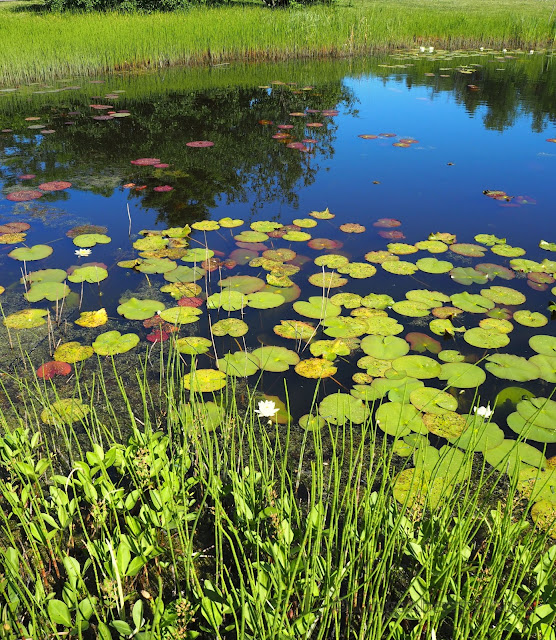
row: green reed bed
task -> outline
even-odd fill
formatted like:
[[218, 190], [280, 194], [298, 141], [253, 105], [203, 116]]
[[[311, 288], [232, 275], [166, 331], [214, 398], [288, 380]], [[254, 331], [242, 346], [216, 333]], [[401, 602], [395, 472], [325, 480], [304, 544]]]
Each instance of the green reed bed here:
[[[271, 640], [276, 638], [445, 639], [553, 638], [552, 623], [556, 614], [555, 545], [528, 522], [526, 504], [500, 477], [479, 464], [472, 480], [445, 487], [432, 503], [414, 487], [405, 505], [393, 497], [393, 480], [403, 465], [372, 422], [304, 431], [294, 424], [279, 426], [255, 415], [257, 391], [238, 385], [220, 397], [220, 410], [206, 398], [187, 397], [179, 380], [185, 365], [169, 357], [167, 366], [153, 367], [147, 359], [134, 384], [128, 375], [123, 378], [106, 362], [89, 381], [77, 378], [59, 388], [43, 381], [4, 376], [0, 444], [0, 638], [210, 638]], [[60, 410], [58, 393], [77, 402], [69, 414]]]
[[255, 6], [200, 7], [184, 12], [145, 15], [133, 14], [53, 14], [22, 10], [21, 6], [0, 8], [0, 82], [9, 84], [140, 67], [156, 67], [174, 64], [207, 63], [212, 64], [241, 59], [253, 60], [324, 56], [349, 56], [392, 47], [408, 47], [423, 43], [431, 46], [452, 48], [478, 46], [511, 47], [543, 47], [551, 45], [554, 39], [554, 17], [548, 4], [528, 2], [512, 3], [470, 3], [463, 8], [446, 0], [440, 3], [389, 3], [367, 2], [349, 6], [321, 6], [276, 10]]

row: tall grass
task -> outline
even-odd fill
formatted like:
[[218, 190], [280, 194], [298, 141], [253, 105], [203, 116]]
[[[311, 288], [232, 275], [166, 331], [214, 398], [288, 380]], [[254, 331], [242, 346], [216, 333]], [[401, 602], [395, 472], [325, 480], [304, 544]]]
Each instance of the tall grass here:
[[71, 637], [76, 638], [233, 638], [267, 640], [278, 638], [441, 639], [552, 638], [550, 627], [556, 613], [554, 569], [556, 546], [531, 525], [513, 487], [500, 487], [500, 477], [479, 466], [473, 480], [445, 489], [438, 506], [423, 500], [400, 505], [393, 497], [393, 479], [400, 467], [374, 424], [332, 426], [300, 434], [292, 423], [282, 429], [255, 416], [256, 390], [233, 388], [221, 398], [224, 417], [219, 427], [214, 422], [215, 410], [198, 397], [186, 397], [179, 381], [183, 365], [172, 356], [156, 377], [146, 366], [138, 371], [136, 385], [108, 365], [89, 381], [80, 380], [64, 395], [81, 399], [91, 410], [83, 420], [69, 424], [57, 419], [50, 432], [41, 425], [40, 412], [53, 406], [59, 391], [49, 383], [3, 378], [11, 387], [0, 419], [5, 433], [0, 437], [0, 602], [1, 638]]
[[282, 59], [295, 57], [348, 56], [391, 47], [407, 47], [422, 43], [453, 48], [475, 46], [534, 47], [551, 45], [554, 40], [554, 18], [548, 5], [526, 1], [518, 3], [468, 3], [462, 7], [447, 0], [439, 3], [428, 1], [424, 3], [365, 2], [349, 6], [320, 6], [272, 11], [264, 7], [246, 6], [205, 7], [169, 14], [134, 15], [112, 14], [57, 14], [1, 9], [0, 32], [0, 82], [15, 83], [133, 68], [199, 63], [215, 64], [232, 60]]

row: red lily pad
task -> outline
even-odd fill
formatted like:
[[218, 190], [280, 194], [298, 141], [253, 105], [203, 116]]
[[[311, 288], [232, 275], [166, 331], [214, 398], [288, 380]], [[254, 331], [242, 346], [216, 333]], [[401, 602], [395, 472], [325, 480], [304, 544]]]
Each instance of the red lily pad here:
[[115, 108], [111, 105], [97, 104], [92, 104], [91, 103], [90, 108], [97, 110], [106, 110]]
[[10, 222], [0, 226], [0, 234], [21, 233], [28, 230], [32, 226], [27, 223], [21, 222]]
[[37, 377], [42, 379], [49, 380], [56, 375], [64, 376], [69, 374], [72, 369], [71, 365], [65, 362], [52, 361], [43, 364], [37, 369], [36, 373]]
[[291, 140], [292, 138], [293, 137], [289, 134], [285, 133], [277, 133], [272, 136], [273, 139], [282, 140]]
[[332, 116], [336, 116], [339, 115], [339, 111], [338, 110], [330, 109], [328, 110], [322, 110], [321, 113], [324, 116], [328, 116], [328, 117]]
[[550, 138], [545, 140], [548, 142], [555, 143], [556, 143], [556, 138]]
[[373, 227], [386, 228], [400, 227], [402, 223], [399, 220], [391, 218], [380, 218], [373, 223]]
[[411, 138], [400, 138], [399, 142], [411, 145], [412, 144], [417, 144], [419, 141], [415, 139]]
[[366, 229], [364, 226], [358, 223], [346, 223], [339, 226], [340, 230], [346, 233], [363, 233]]
[[258, 121], [259, 124], [264, 125], [270, 125], [274, 124], [273, 121], [265, 119], [262, 119]]
[[482, 263], [475, 266], [476, 271], [483, 273], [491, 280], [495, 277], [499, 277], [506, 280], [510, 280], [515, 278], [515, 272], [503, 266], [492, 263]]
[[319, 128], [323, 126], [323, 124], [322, 123], [314, 122], [310, 122], [312, 123], [307, 123], [306, 126], [312, 128]]
[[527, 279], [535, 283], [546, 284], [551, 284], [555, 282], [555, 279], [550, 274], [539, 272], [531, 272], [527, 274]]
[[396, 137], [397, 134], [393, 133], [380, 133], [379, 136], [381, 138], [389, 138]]
[[158, 163], [154, 165], [152, 165], [156, 168], [161, 169], [170, 167], [171, 166], [167, 163]]
[[72, 183], [65, 181], [51, 181], [53, 182], [48, 182], [40, 184], [39, 187], [42, 191], [52, 192], [53, 191], [59, 191], [67, 189], [71, 187]]
[[83, 234], [103, 234], [101, 235], [107, 234], [108, 228], [104, 226], [88, 224], [79, 225], [73, 228], [66, 232], [66, 236], [73, 238]]
[[132, 165], [141, 166], [152, 166], [160, 163], [160, 159], [156, 158], [141, 158], [134, 160], [130, 161]]
[[181, 307], [194, 307], [196, 308], [201, 306], [204, 302], [202, 298], [196, 297], [184, 297], [177, 300], [177, 305]]
[[318, 250], [329, 250], [338, 249], [342, 247], [343, 243], [339, 241], [334, 240], [325, 238], [313, 238], [308, 242], [308, 246], [313, 249]]
[[20, 180], [30, 180], [35, 178], [37, 176], [34, 174], [22, 174], [24, 175], [19, 175], [18, 178]]
[[173, 191], [173, 187], [172, 187], [169, 185], [164, 185], [160, 186], [154, 187], [153, 191], [158, 192], [168, 192]]
[[303, 143], [308, 144], [316, 144], [317, 142], [317, 140], [312, 138], [304, 138], [302, 141]]
[[393, 230], [388, 231], [384, 230], [382, 230], [377, 232], [380, 237], [387, 239], [405, 239], [406, 237], [401, 231]]
[[435, 339], [423, 333], [415, 332], [410, 332], [405, 336], [405, 340], [410, 344], [412, 350], [422, 353], [426, 351], [433, 353], [439, 353], [442, 349], [441, 343]]
[[299, 142], [292, 142], [294, 143], [289, 143], [286, 145], [288, 149], [289, 148], [294, 149], [303, 152], [309, 152], [309, 150], [303, 143]]
[[364, 139], [377, 139], [378, 137], [378, 135], [370, 134], [361, 134], [357, 137]]
[[193, 141], [186, 143], [186, 146], [193, 148], [205, 148], [214, 146], [214, 142], [212, 142], [207, 140], [204, 140], [200, 141]]
[[154, 343], [164, 342], [170, 338], [170, 334], [164, 331], [159, 330], [155, 330], [148, 334], [147, 334], [146, 338], [149, 342]]
[[240, 242], [236, 242], [236, 246], [237, 246], [241, 249], [245, 249], [254, 251], [259, 252], [267, 250], [269, 247], [262, 243], [254, 243]]
[[19, 202], [23, 202], [32, 200], [37, 199], [43, 196], [45, 194], [41, 191], [35, 190], [20, 190], [18, 191], [14, 191], [6, 195], [6, 199], [10, 201]]
[[283, 130], [289, 130], [294, 128], [294, 125], [290, 124], [281, 124], [277, 125], [277, 128]]
[[101, 115], [97, 116], [94, 116], [91, 118], [97, 121], [106, 121], [114, 119], [115, 118], [111, 115]]

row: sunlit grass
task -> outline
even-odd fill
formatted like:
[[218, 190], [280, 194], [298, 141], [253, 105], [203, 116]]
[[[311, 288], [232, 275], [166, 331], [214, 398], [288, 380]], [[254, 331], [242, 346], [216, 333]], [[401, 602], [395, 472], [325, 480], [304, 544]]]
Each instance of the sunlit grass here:
[[453, 48], [477, 46], [512, 47], [537, 47], [550, 45], [554, 39], [554, 20], [549, 4], [529, 1], [516, 3], [504, 1], [488, 3], [443, 1], [418, 3], [406, 0], [398, 3], [364, 2], [355, 1], [347, 6], [317, 6], [303, 9], [271, 10], [262, 6], [228, 6], [212, 8], [196, 8], [186, 12], [144, 15], [106, 14], [69, 14], [61, 15], [22, 10], [21, 3], [0, 3], [0, 77], [5, 84], [138, 67], [160, 67], [173, 64], [212, 63], [241, 59], [280, 59], [296, 57], [343, 56], [362, 54], [377, 49], [414, 46], [422, 43]]

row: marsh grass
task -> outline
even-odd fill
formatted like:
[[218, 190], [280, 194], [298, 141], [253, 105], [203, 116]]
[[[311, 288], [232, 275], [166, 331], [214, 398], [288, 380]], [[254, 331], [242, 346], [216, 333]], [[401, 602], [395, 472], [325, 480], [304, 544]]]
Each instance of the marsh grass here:
[[370, 421], [362, 425], [327, 426], [320, 431], [302, 431], [294, 424], [276, 425], [254, 415], [258, 390], [237, 384], [217, 399], [226, 412], [221, 424], [213, 429], [206, 398], [187, 397], [179, 379], [189, 365], [171, 353], [156, 373], [144, 361], [133, 380], [121, 377], [112, 360], [102, 364], [94, 376], [64, 385], [62, 395], [80, 400], [90, 411], [81, 421], [44, 426], [40, 413], [58, 399], [60, 390], [49, 382], [5, 375], [0, 448], [0, 601], [1, 637], [140, 638], [361, 638], [549, 638], [556, 609], [554, 566], [556, 547], [527, 520], [527, 507], [510, 484], [475, 460], [474, 478], [456, 486], [447, 483], [438, 506], [429, 505], [426, 496], [402, 505], [393, 498], [393, 480], [404, 464]]
[[263, 6], [235, 5], [195, 8], [185, 12], [148, 14], [53, 14], [21, 10], [21, 6], [0, 6], [0, 82], [5, 83], [21, 83], [134, 68], [161, 67], [177, 64], [218, 64], [233, 60], [274, 60], [305, 57], [361, 55], [377, 50], [426, 44], [438, 47], [462, 48], [477, 46], [533, 48], [551, 46], [555, 37], [554, 16], [548, 3], [527, 1], [516, 4], [503, 1], [487, 3], [468, 2], [463, 6], [448, 0], [439, 3], [428, 0], [424, 3], [409, 1], [401, 3], [358, 2], [348, 6], [319, 6], [271, 11]]

